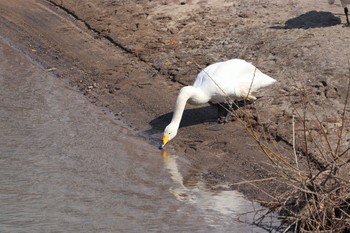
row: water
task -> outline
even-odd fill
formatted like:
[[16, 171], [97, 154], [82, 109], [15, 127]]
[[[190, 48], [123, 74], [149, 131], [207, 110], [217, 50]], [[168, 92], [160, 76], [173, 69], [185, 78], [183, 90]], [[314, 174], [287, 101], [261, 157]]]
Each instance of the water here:
[[[202, 179], [197, 179], [185, 185], [183, 174], [196, 173], [185, 159], [174, 154], [162, 153], [155, 147], [135, 135], [133, 131], [125, 127], [106, 111], [93, 105], [79, 93], [69, 88], [67, 84], [51, 75], [11, 46], [0, 36], [0, 199], [0, 232], [191, 232], [265, 232], [260, 228], [235, 221], [237, 214], [252, 210], [253, 205], [239, 193], [234, 191], [210, 191]], [[251, 221], [251, 216], [240, 219]], [[255, 208], [261, 208], [255, 204]]]

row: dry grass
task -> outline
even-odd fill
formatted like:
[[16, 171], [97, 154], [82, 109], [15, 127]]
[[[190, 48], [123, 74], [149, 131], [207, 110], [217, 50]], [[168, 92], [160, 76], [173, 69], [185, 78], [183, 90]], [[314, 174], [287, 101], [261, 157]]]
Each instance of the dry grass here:
[[[282, 221], [282, 226], [276, 231], [285, 232], [350, 232], [350, 146], [344, 142], [344, 131], [350, 92], [350, 77], [349, 79], [346, 96], [339, 120], [341, 124], [337, 126], [332, 135], [319, 118], [309, 100], [308, 92], [303, 85], [300, 89], [300, 96], [303, 100], [302, 108], [293, 105], [294, 113], [292, 120], [292, 142], [291, 155], [284, 155], [276, 152], [266, 139], [267, 131], [260, 132], [252, 121], [254, 114], [236, 105], [226, 110], [233, 114], [244, 125], [247, 131], [256, 142], [272, 164], [276, 174], [272, 177], [261, 180], [247, 181], [244, 184], [253, 186], [270, 197], [272, 201], [262, 203], [270, 208], [271, 212], [277, 213]], [[264, 182], [268, 185], [271, 181], [279, 183], [286, 189], [277, 196], [255, 184], [258, 182]], [[234, 101], [228, 97], [226, 103], [231, 103]], [[257, 220], [256, 224], [262, 221], [263, 217]], [[271, 217], [267, 213], [264, 217]], [[311, 121], [308, 116], [313, 116]], [[297, 133], [296, 128], [301, 129]]]
[[[276, 212], [283, 221], [282, 232], [292, 231], [295, 232], [350, 232], [350, 181], [349, 177], [350, 165], [350, 148], [348, 144], [344, 143], [344, 130], [350, 90], [350, 79], [340, 119], [341, 123], [333, 133], [336, 135], [330, 135], [328, 130], [317, 116], [316, 112], [309, 103], [306, 89], [302, 88], [301, 93], [303, 100], [303, 107], [301, 110], [294, 106], [294, 114], [292, 120], [292, 132], [293, 136], [291, 152], [292, 156], [284, 155], [275, 152], [262, 135], [267, 135], [267, 132], [259, 133], [251, 121], [252, 115], [240, 107], [233, 112], [242, 123], [264, 153], [269, 159], [275, 169], [276, 173], [272, 179], [286, 187], [285, 191], [277, 197], [265, 190], [259, 189], [270, 196], [274, 200], [264, 204], [270, 207], [272, 211]], [[313, 121], [307, 120], [307, 115], [313, 115]], [[296, 134], [296, 127], [303, 129]], [[255, 187], [254, 182], [246, 182]], [[295, 141], [299, 141], [301, 145], [297, 145]]]

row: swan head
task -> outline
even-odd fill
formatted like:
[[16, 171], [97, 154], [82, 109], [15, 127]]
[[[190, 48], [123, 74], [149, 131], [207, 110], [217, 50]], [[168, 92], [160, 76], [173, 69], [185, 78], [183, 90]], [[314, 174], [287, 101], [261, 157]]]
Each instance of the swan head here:
[[178, 127], [176, 124], [172, 124], [172, 123], [170, 124], [165, 128], [163, 136], [163, 142], [161, 146], [160, 145], [159, 149], [163, 149], [165, 145], [177, 135]]

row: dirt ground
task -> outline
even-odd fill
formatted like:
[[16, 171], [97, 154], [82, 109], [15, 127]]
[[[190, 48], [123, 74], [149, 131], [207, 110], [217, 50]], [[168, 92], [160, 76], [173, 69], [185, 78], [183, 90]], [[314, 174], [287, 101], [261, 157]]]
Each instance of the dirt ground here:
[[[350, 51], [348, 47], [350, 40], [350, 27], [345, 27], [345, 17], [339, 1], [330, 6], [326, 0], [316, 3], [311, 0], [261, 0], [257, 1], [219, 0], [126, 1], [122, 0], [26, 0], [10, 1], [0, 0], [0, 36], [7, 39], [27, 55], [60, 78], [69, 80], [72, 86], [87, 95], [95, 104], [108, 107], [115, 115], [156, 146], [159, 145], [163, 129], [170, 121], [175, 100], [180, 88], [193, 82], [200, 69], [212, 63], [233, 58], [245, 59], [279, 82], [275, 85], [260, 91], [257, 96], [262, 97], [252, 106], [245, 107], [255, 118], [254, 124], [260, 132], [264, 132], [271, 146], [288, 158], [293, 159], [292, 120], [295, 114], [297, 138], [296, 145], [302, 163], [302, 126], [298, 115], [304, 108], [306, 101], [309, 105], [306, 120], [314, 137], [321, 145], [325, 144], [319, 127], [315, 126], [316, 119], [320, 121], [333, 144], [339, 132], [350, 72]], [[227, 182], [231, 184], [248, 180], [265, 178], [274, 175], [268, 160], [238, 120], [222, 125], [215, 123], [217, 111], [215, 107], [207, 105], [198, 107], [187, 106], [177, 137], [169, 144], [168, 149], [189, 159], [194, 167], [198, 168], [209, 182]], [[232, 186], [254, 199], [266, 198], [260, 192], [250, 186]], [[350, 143], [349, 124], [349, 107], [347, 113], [341, 148], [348, 148]], [[259, 183], [260, 187], [278, 190], [279, 186], [274, 183]]]

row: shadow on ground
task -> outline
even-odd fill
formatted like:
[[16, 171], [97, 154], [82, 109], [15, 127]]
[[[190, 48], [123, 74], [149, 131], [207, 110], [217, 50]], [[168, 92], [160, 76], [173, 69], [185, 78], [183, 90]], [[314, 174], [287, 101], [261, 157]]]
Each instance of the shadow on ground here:
[[341, 22], [340, 18], [329, 12], [317, 11], [311, 11], [286, 21], [284, 26], [274, 26], [270, 28], [277, 29], [301, 29], [318, 28], [334, 26], [334, 25], [341, 24]]
[[[217, 121], [218, 111], [217, 107], [210, 105], [209, 106], [205, 106], [197, 108], [191, 109], [187, 109], [184, 111], [180, 126], [180, 128], [186, 127], [194, 125], [201, 124], [204, 122], [213, 121]], [[170, 123], [172, 118], [173, 112], [169, 112], [158, 117], [149, 122], [151, 129], [141, 132], [141, 135], [144, 135], [151, 136], [158, 133], [162, 133], [167, 125]]]
[[[185, 109], [181, 121], [179, 129], [180, 128], [196, 125], [206, 123], [213, 123], [217, 125], [222, 125], [221, 123], [217, 124], [219, 119], [226, 119], [227, 109], [230, 109], [234, 111], [238, 107], [243, 107], [251, 104], [254, 102], [244, 100], [235, 101], [234, 105], [230, 107], [229, 105], [223, 103], [221, 104], [211, 104], [207, 106], [200, 107], [191, 109]], [[149, 138], [156, 134], [163, 133], [165, 128], [171, 121], [174, 112], [170, 112], [157, 117], [148, 123], [151, 127], [150, 129], [140, 132], [139, 135]], [[216, 130], [220, 129], [220, 127], [214, 127], [210, 130]], [[229, 115], [228, 121], [231, 121], [231, 117]]]

